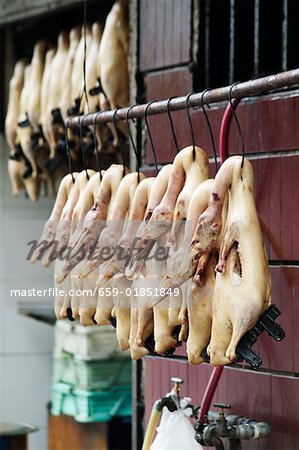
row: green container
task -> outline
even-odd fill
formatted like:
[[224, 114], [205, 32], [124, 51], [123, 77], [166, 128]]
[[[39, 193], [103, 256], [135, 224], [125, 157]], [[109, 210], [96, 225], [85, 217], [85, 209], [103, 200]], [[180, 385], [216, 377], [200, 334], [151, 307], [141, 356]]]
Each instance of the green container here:
[[53, 366], [53, 382], [61, 382], [66, 383], [72, 386], [75, 386], [76, 382], [74, 358], [72, 354], [65, 352], [54, 352], [52, 356]]
[[51, 392], [51, 412], [53, 416], [58, 416], [62, 414], [69, 415], [74, 417], [76, 413], [76, 404], [74, 395], [73, 395], [71, 386], [65, 383], [57, 382], [52, 385]]
[[97, 360], [87, 361], [80, 358], [76, 357], [74, 361], [75, 365], [75, 370], [76, 388], [84, 390], [106, 390], [116, 385], [129, 385], [131, 382], [131, 361], [126, 359], [102, 360]]
[[107, 422], [116, 417], [128, 417], [132, 415], [131, 398], [131, 388], [128, 386], [121, 386], [105, 391], [89, 391], [78, 389], [74, 389], [69, 385], [62, 383], [54, 383], [51, 391], [51, 413], [56, 416], [63, 414], [73, 416], [76, 421], [85, 423], [100, 422]]

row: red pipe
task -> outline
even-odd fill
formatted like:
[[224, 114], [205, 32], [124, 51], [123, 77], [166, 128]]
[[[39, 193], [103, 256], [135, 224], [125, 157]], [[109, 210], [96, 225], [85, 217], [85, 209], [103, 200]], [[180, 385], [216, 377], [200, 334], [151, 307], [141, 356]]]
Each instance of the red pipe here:
[[[203, 396], [200, 413], [199, 420], [200, 423], [205, 423], [205, 417], [207, 416], [215, 391], [217, 387], [223, 371], [224, 366], [219, 366], [214, 368]], [[229, 103], [226, 109], [223, 116], [220, 128], [219, 140], [220, 162], [221, 165], [229, 155], [228, 149], [229, 145], [229, 132], [231, 121], [233, 116], [233, 112], [231, 107]], [[232, 101], [232, 106], [235, 110], [242, 98], [233, 98]]]
[[[229, 143], [229, 132], [231, 121], [233, 116], [233, 112], [231, 107], [229, 103], [226, 109], [223, 116], [220, 128], [219, 140], [220, 162], [221, 165], [224, 161], [229, 155], [228, 149]], [[241, 100], [240, 96], [239, 98], [236, 98], [232, 99], [232, 106], [235, 110]]]

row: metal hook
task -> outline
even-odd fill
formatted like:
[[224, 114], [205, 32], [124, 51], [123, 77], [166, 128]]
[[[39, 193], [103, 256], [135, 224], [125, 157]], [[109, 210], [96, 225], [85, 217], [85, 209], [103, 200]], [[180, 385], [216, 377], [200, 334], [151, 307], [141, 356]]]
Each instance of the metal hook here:
[[[215, 168], [217, 174], [218, 168], [217, 154], [216, 150], [214, 138], [210, 122], [209, 118], [204, 105], [204, 96], [210, 89], [208, 88], [203, 91], [201, 97], [201, 105], [203, 112], [205, 116], [206, 122], [208, 127], [211, 140], [215, 163]], [[210, 106], [207, 102], [206, 104], [209, 109], [210, 109]]]
[[193, 153], [193, 160], [195, 160], [195, 141], [194, 134], [191, 117], [189, 107], [189, 102], [190, 96], [194, 94], [193, 91], [186, 96], [186, 108], [187, 116], [190, 127], [191, 135], [192, 139]]
[[65, 134], [66, 152], [68, 162], [69, 170], [70, 173], [72, 178], [72, 182], [75, 183], [75, 179], [73, 173], [71, 157], [69, 144], [68, 133], [69, 123], [71, 118], [67, 118], [65, 125]]
[[101, 112], [102, 111], [98, 111], [94, 116], [93, 125], [93, 132], [94, 146], [94, 150], [96, 158], [97, 167], [100, 177], [100, 181], [102, 181], [102, 174], [100, 165], [100, 161], [98, 147], [98, 140], [96, 134], [96, 121], [98, 116]]
[[148, 135], [150, 140], [155, 166], [156, 171], [156, 175], [157, 175], [159, 171], [158, 166], [156, 153], [150, 129], [149, 127], [147, 115], [148, 115], [148, 110], [149, 106], [155, 102], [154, 100], [148, 103], [145, 109], [144, 115], [145, 121], [146, 126]]
[[178, 97], [170, 97], [167, 102], [167, 112], [169, 120], [172, 133], [172, 134], [176, 149], [176, 154], [178, 154], [179, 150], [179, 149], [176, 137], [175, 130], [171, 115], [170, 103], [172, 99], [176, 98]]
[[84, 116], [83, 114], [81, 121], [79, 118], [79, 124], [80, 138], [80, 142], [82, 155], [83, 167], [85, 171], [87, 179], [88, 180], [90, 179], [88, 171], [87, 172], [85, 153], [84, 149], [83, 134], [83, 124], [85, 117], [89, 114], [85, 114]]
[[[136, 158], [137, 167], [138, 179], [138, 184], [140, 181], [140, 161], [138, 151], [134, 141], [132, 133], [130, 128], [129, 121], [129, 117], [128, 117], [131, 110], [136, 104], [131, 106], [127, 109], [126, 116], [126, 122], [127, 128], [130, 138], [131, 143], [133, 147]], [[132, 117], [132, 119], [134, 123], [134, 119]]]
[[83, 74], [83, 86], [80, 98], [79, 109], [80, 109], [83, 98], [84, 96], [86, 102], [88, 114], [90, 110], [89, 105], [89, 103], [87, 91], [86, 72], [87, 49], [87, 41], [86, 37], [87, 25], [87, 0], [84, 0], [83, 19], [83, 33], [84, 49], [83, 68], [82, 66]]
[[236, 82], [232, 84], [229, 91], [229, 102], [235, 121], [238, 131], [239, 136], [241, 141], [242, 153], [242, 157], [241, 168], [243, 168], [245, 156], [245, 146], [243, 137], [240, 125], [235, 109], [232, 104], [232, 91], [235, 86], [241, 82]]
[[125, 176], [126, 170], [125, 154], [124, 149], [123, 142], [122, 144], [120, 137], [120, 133], [117, 124], [117, 113], [120, 108], [116, 108], [113, 114], [113, 121], [116, 133], [116, 134], [118, 145], [121, 151], [122, 160], [123, 164], [123, 177]]

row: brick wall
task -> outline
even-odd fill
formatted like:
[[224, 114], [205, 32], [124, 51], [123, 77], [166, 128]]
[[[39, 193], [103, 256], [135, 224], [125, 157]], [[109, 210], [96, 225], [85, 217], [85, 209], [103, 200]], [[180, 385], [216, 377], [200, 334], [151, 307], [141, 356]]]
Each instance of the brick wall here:
[[[247, 154], [254, 166], [256, 200], [267, 247], [273, 283], [273, 302], [283, 311], [279, 321], [287, 332], [284, 342], [278, 343], [263, 335], [255, 347], [264, 360], [261, 369], [253, 371], [246, 367], [226, 368], [213, 400], [232, 403], [232, 414], [240, 414], [270, 423], [272, 427], [272, 436], [266, 440], [245, 442], [242, 448], [254, 450], [295, 450], [299, 448], [299, 407], [299, 365], [298, 338], [299, 304], [297, 300], [299, 291], [299, 240], [298, 236], [299, 220], [299, 193], [297, 176], [299, 172], [299, 129], [297, 125], [299, 113], [299, 92], [286, 92], [243, 100], [237, 110], [244, 137]], [[193, 88], [193, 75], [190, 70], [192, 63], [192, 22], [191, 1], [163, 0], [140, 0], [140, 31], [139, 68], [144, 77], [147, 100], [160, 99], [187, 94]], [[191, 396], [194, 404], [199, 404], [212, 369], [207, 365], [193, 367], [184, 362], [145, 358], [145, 384], [146, 422], [154, 401], [170, 390], [170, 376], [181, 376], [185, 381], [182, 390], [183, 395]], [[167, 115], [148, 118], [158, 154], [158, 162], [162, 164], [172, 161], [175, 151]], [[211, 145], [202, 112], [194, 109], [192, 116], [197, 145], [202, 146], [211, 157]], [[191, 136], [185, 111], [172, 113], [179, 146], [191, 145]], [[220, 104], [212, 107], [209, 115], [217, 142], [220, 123], [226, 105]], [[230, 154], [239, 153], [241, 146], [233, 123], [230, 134]], [[154, 162], [149, 147], [144, 162], [144, 170], [148, 172]]]

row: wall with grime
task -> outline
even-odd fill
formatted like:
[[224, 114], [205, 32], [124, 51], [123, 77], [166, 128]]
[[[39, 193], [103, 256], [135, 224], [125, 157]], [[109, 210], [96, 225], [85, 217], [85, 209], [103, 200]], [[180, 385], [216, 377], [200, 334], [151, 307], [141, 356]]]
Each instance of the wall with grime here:
[[[298, 296], [299, 292], [299, 238], [298, 234], [299, 220], [298, 206], [299, 202], [298, 176], [299, 168], [299, 91], [285, 91], [279, 94], [267, 95], [243, 100], [237, 110], [245, 142], [246, 152], [254, 167], [256, 202], [265, 238], [273, 284], [273, 302], [283, 311], [278, 321], [286, 331], [286, 338], [279, 344], [263, 334], [255, 348], [263, 360], [261, 368], [255, 371], [245, 366], [225, 369], [213, 401], [232, 403], [231, 412], [268, 422], [272, 427], [272, 436], [266, 440], [245, 442], [241, 448], [255, 450], [298, 450], [299, 432], [299, 355], [298, 348], [299, 330], [298, 326], [299, 316]], [[161, 1], [140, 0], [139, 21], [140, 32], [139, 45], [139, 67], [144, 79], [147, 100], [160, 99], [187, 94], [193, 90], [192, 58], [194, 34], [194, 13], [192, 16], [192, 1], [169, 0]], [[170, 390], [170, 376], [178, 376], [184, 379], [181, 394], [191, 396], [194, 404], [200, 403], [212, 369], [207, 365], [193, 367], [182, 361], [148, 358], [143, 361], [144, 368], [145, 424], [148, 419], [153, 402]], [[175, 154], [175, 150], [167, 115], [148, 118], [160, 164], [171, 162]], [[192, 118], [197, 145], [202, 147], [212, 156], [211, 145], [204, 117], [200, 110], [192, 110]], [[185, 111], [172, 113], [179, 146], [190, 145], [191, 137]], [[217, 143], [221, 120], [226, 104], [216, 104], [210, 109], [209, 115]], [[230, 154], [239, 153], [242, 148], [233, 122], [230, 133]], [[151, 173], [154, 159], [148, 146], [143, 168], [146, 173]], [[211, 171], [213, 175], [214, 168], [211, 157]], [[184, 354], [184, 349], [177, 352]]]

